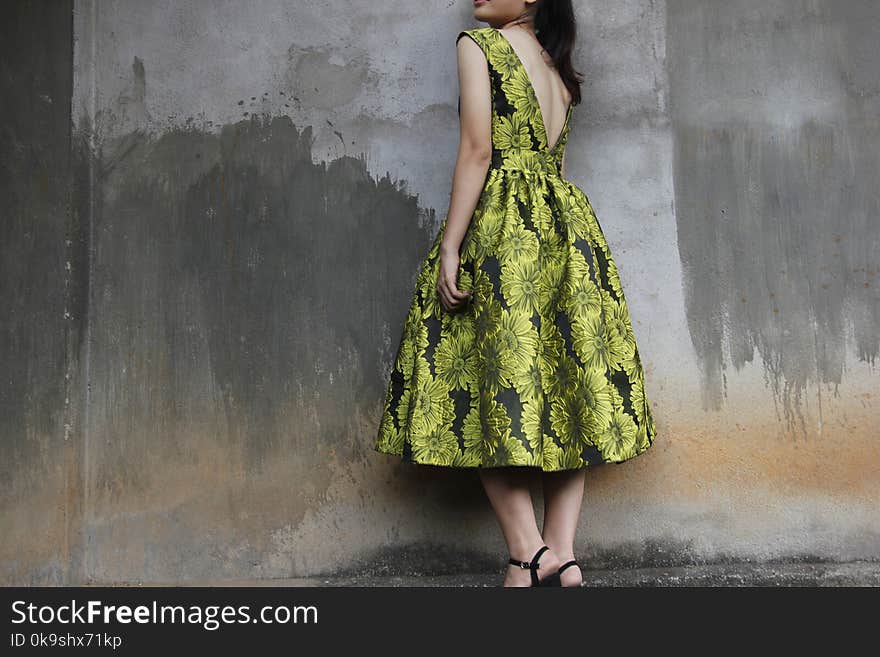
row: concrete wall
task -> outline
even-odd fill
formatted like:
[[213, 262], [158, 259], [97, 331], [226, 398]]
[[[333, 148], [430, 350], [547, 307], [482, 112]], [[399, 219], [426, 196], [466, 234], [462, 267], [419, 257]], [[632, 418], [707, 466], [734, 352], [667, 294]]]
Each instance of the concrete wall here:
[[[21, 584], [169, 582], [395, 571], [442, 572], [467, 560], [475, 568], [502, 570], [506, 551], [475, 471], [422, 469], [372, 452], [387, 375], [418, 266], [446, 210], [457, 143], [455, 33], [474, 24], [469, 3], [330, 4], [76, 0], [8, 3], [3, 8], [1, 175], [0, 346], [0, 582]], [[880, 6], [867, 0], [626, 1], [578, 4], [580, 36], [575, 65], [587, 75], [567, 150], [566, 173], [588, 193], [607, 234], [626, 288], [659, 432], [655, 448], [628, 464], [590, 469], [577, 552], [591, 568], [732, 560], [880, 558], [880, 449], [876, 433], [880, 234], [876, 180], [880, 147]]]

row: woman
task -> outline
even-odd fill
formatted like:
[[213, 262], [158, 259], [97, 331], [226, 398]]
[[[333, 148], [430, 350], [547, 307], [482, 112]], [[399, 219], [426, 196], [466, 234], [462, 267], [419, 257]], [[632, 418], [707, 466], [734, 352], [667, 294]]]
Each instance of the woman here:
[[[644, 373], [615, 263], [591, 204], [582, 190], [564, 177], [564, 157], [573, 105], [580, 103], [580, 84], [570, 63], [576, 32], [571, 0], [474, 0], [474, 17], [490, 26], [460, 32], [456, 41], [460, 87], [459, 108], [461, 134], [449, 210], [420, 271], [390, 378], [375, 450], [423, 465], [476, 468], [508, 545], [509, 561], [504, 586], [584, 585], [572, 548], [583, 498], [585, 467], [609, 462], [620, 463], [646, 451], [654, 443], [655, 427], [644, 389]], [[535, 470], [541, 471], [545, 505], [543, 531], [538, 531], [528, 481]]]

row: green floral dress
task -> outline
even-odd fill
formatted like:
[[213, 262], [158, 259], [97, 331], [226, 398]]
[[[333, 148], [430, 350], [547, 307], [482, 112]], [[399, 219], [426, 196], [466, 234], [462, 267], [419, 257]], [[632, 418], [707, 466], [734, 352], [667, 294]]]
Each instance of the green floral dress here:
[[655, 425], [645, 391], [643, 369], [616, 265], [590, 202], [582, 190], [561, 176], [562, 157], [569, 133], [570, 105], [558, 142], [549, 146], [537, 97], [523, 65], [509, 41], [496, 28], [484, 27], [458, 33], [473, 39], [487, 56], [491, 80], [493, 157], [483, 189], [460, 249], [459, 288], [471, 292], [470, 299], [455, 311], [445, 311], [436, 290], [440, 243], [446, 224], [445, 218], [420, 270], [388, 384], [375, 450], [418, 464], [455, 467], [533, 466], [546, 471], [570, 470], [608, 462], [620, 463], [644, 452], [654, 443]]

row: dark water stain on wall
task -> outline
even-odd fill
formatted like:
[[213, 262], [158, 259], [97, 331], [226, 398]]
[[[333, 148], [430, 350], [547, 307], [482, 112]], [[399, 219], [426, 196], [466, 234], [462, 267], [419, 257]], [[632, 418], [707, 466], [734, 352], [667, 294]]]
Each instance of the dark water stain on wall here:
[[[218, 489], [235, 506], [270, 505], [264, 534], [281, 522], [293, 523], [318, 503], [332, 478], [331, 463], [357, 458], [372, 437], [358, 434], [355, 418], [376, 413], [389, 349], [387, 334], [400, 331], [418, 265], [430, 242], [431, 213], [419, 209], [417, 199], [388, 178], [373, 179], [362, 159], [346, 157], [327, 163], [312, 163], [310, 127], [299, 132], [287, 117], [253, 117], [210, 135], [196, 130], [175, 130], [154, 138], [134, 133], [102, 147], [102, 177], [95, 190], [101, 205], [94, 218], [91, 390], [93, 465], [90, 475], [97, 521], [127, 508], [139, 513], [138, 498], [155, 496], [158, 471], [177, 468], [205, 477], [205, 486], [217, 486], [217, 472], [200, 471], [201, 461], [216, 463], [218, 453], [244, 469], [241, 476], [256, 481], [280, 463], [291, 462], [284, 482], [271, 482], [263, 500], [239, 500], [247, 492]], [[170, 530], [166, 551], [190, 536]]]
[[[4, 222], [5, 229], [21, 228], [3, 244], [5, 322], [4, 363], [20, 385], [3, 391], [4, 506], [37, 485], [50, 496], [33, 499], [40, 512], [66, 497], [78, 516], [49, 539], [67, 549], [25, 558], [4, 553], [4, 581], [109, 581], [136, 576], [145, 580], [254, 575], [277, 527], [294, 526], [310, 510], [320, 506], [339, 465], [368, 453], [373, 435], [363, 435], [364, 418], [378, 417], [388, 363], [398, 340], [417, 269], [430, 243], [434, 210], [423, 210], [401, 182], [373, 177], [360, 157], [312, 163], [312, 128], [298, 130], [287, 117], [256, 116], [213, 133], [183, 128], [155, 136], [136, 130], [91, 149], [85, 122], [67, 139], [47, 135], [46, 169], [4, 190], [4, 201], [18, 222]], [[47, 538], [26, 524], [22, 510], [21, 533], [9, 534], [19, 556]], [[71, 208], [68, 187], [55, 199], [49, 180], [69, 169], [73, 157]], [[65, 391], [74, 403], [73, 430], [65, 437], [63, 407]], [[73, 333], [65, 328], [65, 301], [78, 321]], [[46, 469], [58, 473], [56, 492], [46, 491]], [[71, 454], [51, 452], [51, 446], [66, 440]], [[69, 112], [70, 89], [58, 99]], [[106, 112], [97, 121], [106, 126], [114, 117]], [[74, 374], [65, 390], [65, 368]], [[23, 153], [22, 169], [33, 164]]]
[[791, 430], [805, 431], [800, 409], [807, 385], [841, 383], [848, 351], [873, 364], [880, 346], [880, 300], [877, 274], [880, 263], [880, 201], [875, 184], [880, 160], [880, 53], [873, 47], [880, 22], [880, 7], [875, 3], [802, 2], [793, 0], [762, 3], [668, 3], [668, 60], [675, 145], [675, 200], [679, 247], [683, 265], [688, 326], [703, 372], [704, 408], [719, 408], [725, 395], [727, 365], [739, 369], [757, 357], [762, 361], [766, 382]]

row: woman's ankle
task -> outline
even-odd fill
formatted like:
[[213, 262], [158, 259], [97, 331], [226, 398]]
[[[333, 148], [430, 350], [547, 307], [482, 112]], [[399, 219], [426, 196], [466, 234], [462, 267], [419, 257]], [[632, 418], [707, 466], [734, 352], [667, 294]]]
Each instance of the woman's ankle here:
[[557, 557], [562, 564], [572, 559], [574, 559], [573, 546], [560, 546], [550, 541], [545, 541], [545, 543]]

